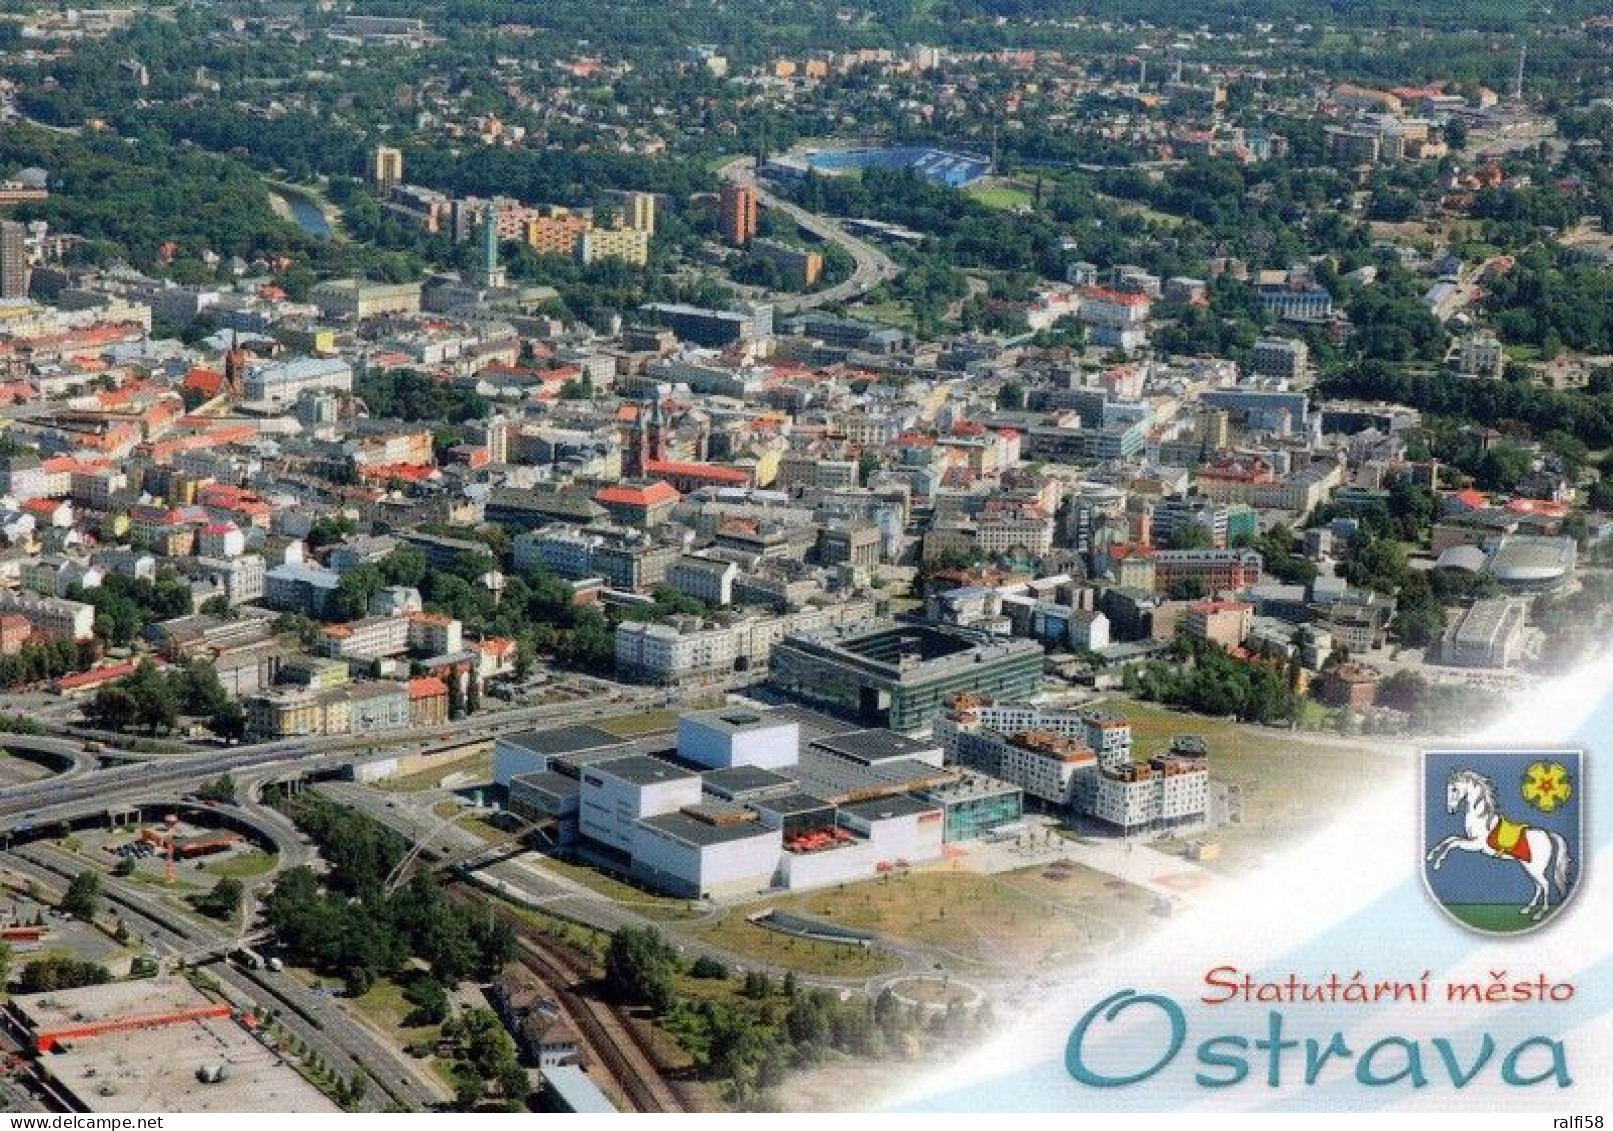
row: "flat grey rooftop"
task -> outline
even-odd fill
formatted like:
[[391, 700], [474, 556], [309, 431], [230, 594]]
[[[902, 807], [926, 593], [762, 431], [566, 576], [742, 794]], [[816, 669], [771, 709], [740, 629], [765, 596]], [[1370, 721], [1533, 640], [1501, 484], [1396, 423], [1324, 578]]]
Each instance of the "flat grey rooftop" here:
[[623, 780], [635, 785], [646, 786], [681, 780], [694, 779], [700, 777], [697, 773], [658, 758], [637, 754], [595, 763], [590, 767], [593, 771]]
[[500, 736], [500, 741], [542, 754], [552, 756], [566, 754], [608, 746], [625, 745], [624, 739], [593, 727], [581, 724], [575, 724], [551, 729], [525, 731], [510, 735]]
[[684, 843], [701, 847], [778, 834], [755, 821], [746, 821], [723, 824], [713, 824], [679, 812], [647, 818], [641, 823]]

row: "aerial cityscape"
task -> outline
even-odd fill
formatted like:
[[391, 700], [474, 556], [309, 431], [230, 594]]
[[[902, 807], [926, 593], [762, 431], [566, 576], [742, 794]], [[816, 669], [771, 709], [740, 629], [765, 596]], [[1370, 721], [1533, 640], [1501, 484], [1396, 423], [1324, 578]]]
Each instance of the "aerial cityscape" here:
[[995, 0], [895, 3], [511, 0], [203, 0], [84, 9], [20, 0], [0, 10], [0, 1112], [796, 1112], [868, 1108], [914, 1067], [942, 1065], [1087, 969], [1206, 905], [1430, 743], [1467, 734], [1607, 645], [1613, 612], [1613, 15], [1588, 0], [1553, 5]]

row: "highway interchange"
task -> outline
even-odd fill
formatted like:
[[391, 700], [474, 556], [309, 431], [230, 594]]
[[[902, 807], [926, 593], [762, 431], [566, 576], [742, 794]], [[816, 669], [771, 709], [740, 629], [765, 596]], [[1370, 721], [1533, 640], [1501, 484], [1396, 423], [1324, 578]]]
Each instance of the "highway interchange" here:
[[[239, 805], [211, 808], [212, 821], [240, 827], [276, 856], [273, 871], [248, 883], [249, 896], [239, 921], [232, 926], [205, 919], [148, 887], [102, 874], [103, 897], [109, 908], [160, 962], [205, 966], [233, 1001], [267, 1009], [340, 1077], [350, 1079], [362, 1071], [376, 1086], [366, 1095], [366, 1107], [421, 1110], [449, 1099], [445, 1084], [323, 992], [285, 973], [243, 969], [219, 960], [251, 940], [256, 898], [284, 868], [318, 864], [315, 849], [283, 815], [258, 800], [265, 785], [337, 774], [374, 754], [393, 756], [472, 745], [501, 733], [535, 725], [574, 722], [660, 705], [665, 695], [616, 692], [581, 701], [513, 707], [479, 716], [476, 721], [393, 733], [368, 743], [347, 737], [300, 739], [141, 757], [129, 751], [95, 750], [69, 738], [0, 734], [0, 747], [38, 752], [63, 769], [55, 777], [0, 789], [0, 867], [58, 896], [85, 865], [83, 858], [42, 838], [69, 825], [98, 821], [113, 811], [130, 808], [199, 813], [206, 807], [184, 800], [205, 782], [228, 772], [236, 779]], [[374, 791], [349, 786], [355, 795], [384, 798]]]
[[[607, 896], [552, 868], [538, 854], [493, 844], [458, 823], [464, 811], [447, 820], [438, 813], [444, 800], [464, 801], [448, 791], [388, 792], [346, 780], [355, 761], [476, 746], [506, 731], [579, 722], [668, 706], [667, 693], [615, 689], [584, 700], [507, 708], [449, 725], [390, 734], [370, 742], [343, 737], [300, 739], [151, 756], [126, 762], [133, 752], [87, 748], [69, 739], [0, 735], [0, 748], [28, 743], [64, 768], [56, 777], [0, 789], [0, 867], [59, 896], [73, 876], [87, 867], [86, 859], [58, 842], [69, 827], [104, 823], [112, 813], [136, 808], [148, 821], [158, 813], [177, 813], [202, 823], [234, 826], [275, 855], [271, 871], [246, 881], [246, 900], [236, 924], [204, 919], [158, 888], [101, 873], [106, 923], [115, 914], [163, 965], [203, 966], [234, 1002], [264, 1008], [343, 1079], [362, 1073], [378, 1086], [366, 1093], [366, 1107], [421, 1110], [450, 1100], [444, 1082], [353, 1013], [343, 1000], [286, 972], [242, 968], [223, 959], [262, 938], [255, 926], [257, 900], [286, 868], [321, 865], [316, 848], [283, 814], [262, 802], [264, 788], [277, 783], [312, 789], [393, 829], [418, 847], [424, 865], [453, 869], [461, 878], [504, 899], [609, 933], [623, 926], [655, 926], [688, 957], [706, 953], [736, 970], [758, 969], [780, 978], [786, 971], [713, 945], [692, 929], [738, 909], [698, 905], [691, 916], [667, 920], [664, 903], [645, 915], [629, 900]], [[833, 990], [865, 990], [930, 969], [933, 955], [887, 946], [899, 969], [874, 978], [796, 977]], [[237, 805], [208, 805], [193, 798], [202, 784], [227, 772], [235, 779]]]
[[837, 244], [851, 256], [854, 262], [854, 272], [842, 282], [815, 292], [775, 296], [769, 299], [777, 315], [785, 315], [860, 298], [882, 283], [892, 280], [900, 273], [900, 268], [887, 254], [872, 243], [852, 235], [839, 221], [812, 213], [769, 192], [756, 177], [754, 158], [742, 157], [726, 162], [718, 173], [726, 181], [749, 187], [755, 191], [759, 205], [787, 216], [802, 229], [826, 242]]

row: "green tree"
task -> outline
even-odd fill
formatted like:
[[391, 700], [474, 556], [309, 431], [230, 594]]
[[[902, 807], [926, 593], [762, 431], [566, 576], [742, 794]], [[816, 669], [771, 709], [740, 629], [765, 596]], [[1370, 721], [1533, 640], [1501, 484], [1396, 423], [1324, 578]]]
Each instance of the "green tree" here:
[[196, 794], [203, 800], [227, 804], [235, 804], [237, 800], [237, 786], [231, 774], [225, 773], [218, 778], [203, 782]]
[[484, 1079], [471, 1065], [456, 1062], [451, 1069], [455, 1094], [456, 1107], [462, 1111], [473, 1111], [485, 1096], [486, 1090]]
[[414, 1007], [406, 1021], [409, 1025], [439, 1025], [448, 1017], [450, 1010], [450, 1000], [446, 988], [436, 979], [427, 976], [414, 979], [405, 986], [403, 993], [405, 1000]]
[[217, 882], [210, 891], [191, 896], [191, 903], [200, 912], [212, 918], [226, 922], [233, 921], [239, 913], [244, 897], [244, 887], [241, 881], [233, 877], [224, 877]]
[[675, 981], [678, 968], [676, 951], [665, 943], [654, 928], [622, 927], [613, 934], [606, 953], [604, 983], [605, 989], [615, 1000], [632, 1005], [646, 1005], [659, 1014], [670, 1010], [675, 1000]]
[[238, 703], [232, 701], [224, 704], [209, 718], [208, 725], [217, 737], [227, 742], [238, 742], [245, 736], [248, 721], [245, 711]]
[[105, 967], [95, 963], [78, 960], [66, 955], [48, 955], [24, 964], [19, 980], [19, 990], [26, 994], [72, 989], [90, 985], [100, 985], [111, 981], [111, 974]]
[[86, 921], [93, 920], [98, 910], [101, 885], [99, 874], [86, 870], [80, 872], [72, 879], [60, 904], [60, 909], [65, 913]]
[[729, 976], [728, 968], [721, 962], [711, 956], [702, 954], [696, 958], [690, 968], [690, 976], [697, 979], [722, 980]]
[[1179, 526], [1171, 533], [1168, 548], [1174, 550], [1212, 549], [1214, 543], [1213, 534], [1209, 528], [1198, 522], [1189, 521]]

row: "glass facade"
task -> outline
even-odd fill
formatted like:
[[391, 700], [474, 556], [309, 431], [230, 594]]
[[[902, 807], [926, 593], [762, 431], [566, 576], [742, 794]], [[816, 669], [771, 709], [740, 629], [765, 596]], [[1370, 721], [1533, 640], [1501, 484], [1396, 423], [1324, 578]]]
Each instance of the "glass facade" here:
[[949, 843], [976, 839], [995, 828], [1018, 821], [1023, 816], [1023, 794], [1019, 789], [1005, 786], [1001, 792], [985, 793], [962, 797], [949, 797], [945, 791], [927, 795], [926, 799], [943, 803], [945, 815], [944, 842]]

